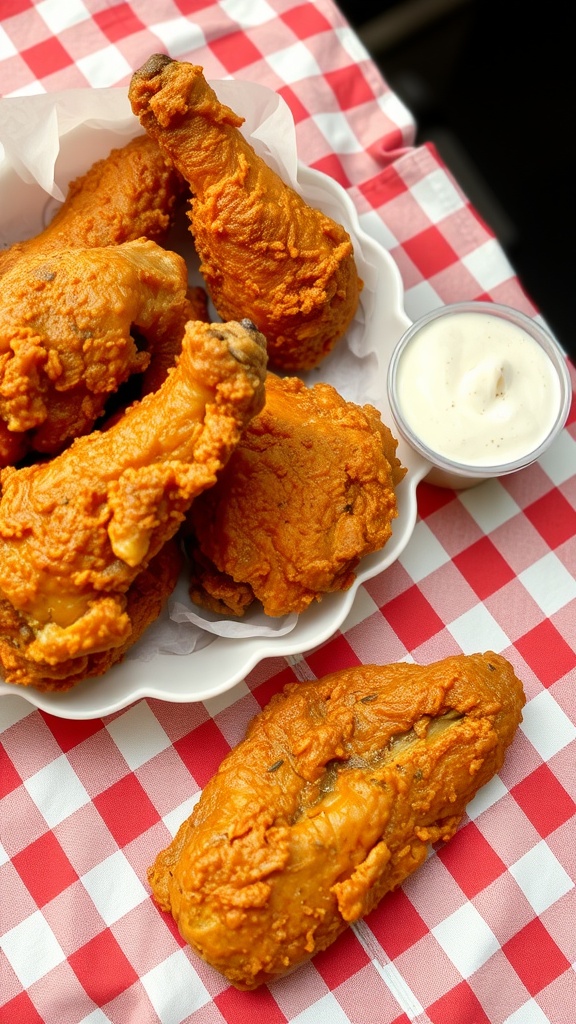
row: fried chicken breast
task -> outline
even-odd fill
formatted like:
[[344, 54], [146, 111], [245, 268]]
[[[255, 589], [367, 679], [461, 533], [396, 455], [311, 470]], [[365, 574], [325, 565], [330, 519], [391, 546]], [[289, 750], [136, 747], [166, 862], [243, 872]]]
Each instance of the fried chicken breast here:
[[187, 323], [179, 362], [159, 389], [132, 406], [105, 432], [95, 431], [79, 439], [54, 459], [18, 469], [10, 467], [0, 471], [0, 623], [0, 661], [7, 682], [62, 688], [89, 673], [94, 655], [127, 645], [133, 632], [126, 595], [139, 576], [177, 531], [194, 498], [205, 488], [213, 485], [251, 417], [263, 407], [266, 360], [265, 340], [250, 321], [226, 324]]
[[[14, 447], [54, 455], [75, 437], [90, 431], [104, 409], [107, 399], [134, 373], [143, 373], [152, 361], [153, 378], [148, 383], [148, 391], [160, 383], [181, 344], [185, 323], [195, 315], [188, 293], [188, 272], [184, 259], [149, 240], [140, 239], [115, 246], [102, 248], [69, 249], [47, 255], [25, 255], [2, 279], [0, 302], [0, 466], [13, 464]], [[14, 441], [10, 435], [22, 435]]]
[[244, 120], [221, 102], [205, 80], [203, 68], [156, 53], [133, 75], [129, 89], [130, 105], [145, 129], [188, 182], [193, 196], [189, 217], [204, 280], [217, 312], [225, 320], [249, 316], [267, 338], [270, 363], [288, 372], [316, 366], [342, 337], [356, 312], [361, 284], [358, 277], [351, 240], [345, 229], [320, 211], [311, 207], [262, 160], [238, 129]]
[[0, 252], [0, 277], [4, 274], [24, 255], [46, 254], [64, 249], [109, 246], [144, 237], [161, 242], [171, 226], [178, 203], [186, 189], [183, 179], [160, 151], [151, 137], [142, 134], [121, 147], [114, 148], [108, 156], [99, 160], [85, 173], [70, 183], [66, 199], [46, 228], [33, 238], [16, 243], [8, 249]]
[[251, 989], [275, 979], [329, 946], [347, 926], [374, 908], [383, 895], [401, 884], [426, 858], [431, 844], [451, 839], [462, 819], [467, 802], [500, 768], [520, 720], [525, 699], [522, 686], [508, 661], [495, 653], [449, 657], [426, 667], [408, 664], [362, 666], [337, 672], [315, 682], [291, 684], [250, 723], [246, 737], [225, 759], [204, 790], [192, 814], [149, 870], [148, 877], [158, 906], [172, 914], [182, 935], [195, 951], [239, 989]]
[[266, 405], [260, 414], [252, 420], [214, 488], [202, 495], [190, 510], [191, 599], [223, 614], [242, 614], [254, 599], [260, 600], [267, 615], [276, 616], [302, 611], [325, 594], [350, 587], [361, 558], [384, 547], [390, 537], [397, 512], [396, 488], [406, 473], [395, 453], [397, 443], [375, 407], [347, 402], [331, 385], [321, 382], [309, 388], [297, 378], [281, 378], [269, 372], [266, 382]]

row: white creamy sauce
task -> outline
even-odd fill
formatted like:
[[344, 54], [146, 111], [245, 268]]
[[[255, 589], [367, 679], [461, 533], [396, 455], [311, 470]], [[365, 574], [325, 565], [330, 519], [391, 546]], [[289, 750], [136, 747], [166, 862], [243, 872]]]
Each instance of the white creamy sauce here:
[[397, 367], [397, 400], [408, 426], [428, 448], [449, 459], [475, 466], [496, 466], [516, 460], [535, 450], [548, 435], [555, 422], [560, 402], [560, 383], [551, 359], [530, 335], [514, 324], [486, 314], [463, 312], [425, 324], [407, 344]]

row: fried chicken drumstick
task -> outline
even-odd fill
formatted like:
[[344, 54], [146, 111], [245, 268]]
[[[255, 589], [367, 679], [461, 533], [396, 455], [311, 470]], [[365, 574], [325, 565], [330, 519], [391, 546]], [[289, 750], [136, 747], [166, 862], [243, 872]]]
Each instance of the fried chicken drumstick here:
[[33, 238], [16, 243], [8, 249], [0, 252], [0, 276], [6, 273], [23, 255], [46, 254], [64, 249], [115, 245], [142, 237], [161, 242], [170, 228], [178, 203], [185, 191], [184, 181], [149, 136], [140, 135], [122, 147], [114, 148], [108, 156], [98, 161], [84, 174], [70, 184], [65, 201], [46, 228]]
[[189, 217], [205, 283], [219, 316], [226, 320], [248, 315], [267, 338], [270, 362], [283, 370], [299, 370], [316, 366], [343, 335], [356, 311], [360, 287], [351, 241], [345, 229], [318, 210], [312, 208], [260, 158], [238, 129], [244, 120], [220, 102], [198, 66], [156, 54], [133, 75], [128, 92], [132, 108], [146, 130], [189, 183], [193, 196]]
[[104, 409], [108, 397], [135, 372], [143, 373], [155, 356], [154, 377], [165, 376], [165, 362], [173, 363], [182, 338], [186, 321], [193, 318], [193, 308], [188, 294], [187, 269], [184, 259], [149, 240], [141, 239], [110, 247], [66, 250], [48, 255], [26, 255], [3, 277], [0, 304], [0, 466], [13, 464], [28, 450], [54, 455], [75, 437], [89, 432]]
[[191, 597], [194, 602], [225, 614], [242, 614], [254, 599], [260, 600], [267, 615], [276, 616], [302, 611], [325, 594], [351, 587], [360, 558], [384, 547], [392, 532], [392, 523], [397, 514], [396, 487], [406, 473], [396, 455], [396, 441], [375, 408], [347, 402], [332, 386], [322, 382], [308, 388], [297, 378], [280, 378], [269, 372], [266, 382], [266, 405], [260, 414], [252, 420], [215, 486], [200, 497], [190, 510]]
[[315, 682], [291, 684], [251, 722], [245, 739], [226, 758], [204, 790], [189, 820], [183, 823], [171, 845], [158, 856], [147, 877], [160, 908], [171, 912], [181, 933], [197, 953], [240, 989], [251, 989], [275, 979], [330, 945], [347, 926], [373, 909], [384, 894], [400, 885], [427, 857], [430, 844], [451, 839], [461, 821], [468, 801], [499, 769], [521, 718], [524, 690], [508, 661], [489, 652], [449, 658], [424, 667], [408, 664], [362, 666], [338, 672]]
[[214, 483], [250, 418], [259, 411], [264, 401], [265, 341], [250, 321], [226, 324], [189, 323], [186, 327], [181, 356], [159, 391], [136, 403], [106, 432], [96, 431], [75, 441], [65, 452], [48, 462], [17, 469], [10, 467], [0, 472], [0, 660], [6, 681], [62, 690], [87, 675], [103, 672], [115, 658], [114, 650], [127, 647], [132, 628], [125, 594], [177, 530], [195, 496]]

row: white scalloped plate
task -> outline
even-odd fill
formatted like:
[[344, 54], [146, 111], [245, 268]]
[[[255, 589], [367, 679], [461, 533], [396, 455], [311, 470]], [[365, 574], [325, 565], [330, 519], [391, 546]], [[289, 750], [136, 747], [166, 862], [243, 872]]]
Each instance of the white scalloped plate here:
[[[302, 654], [327, 641], [345, 622], [360, 585], [383, 571], [397, 559], [412, 535], [416, 519], [416, 486], [431, 467], [400, 439], [397, 453], [409, 471], [398, 490], [399, 513], [393, 524], [393, 535], [383, 550], [362, 560], [353, 586], [347, 591], [328, 595], [301, 615], [291, 632], [269, 637], [215, 638], [210, 644], [187, 655], [157, 654], [150, 660], [127, 659], [99, 678], [85, 680], [68, 692], [56, 694], [12, 686], [0, 681], [0, 695], [17, 695], [48, 713], [67, 719], [91, 719], [114, 713], [140, 699], [149, 697], [171, 702], [199, 702], [229, 690], [263, 659]], [[365, 281], [358, 313], [345, 339], [319, 369], [306, 374], [307, 383], [326, 379], [350, 400], [371, 403], [380, 409], [384, 422], [394, 425], [386, 394], [386, 369], [395, 343], [410, 323], [404, 311], [401, 276], [390, 254], [361, 228], [353, 202], [343, 188], [329, 177], [296, 161], [292, 119], [287, 119], [285, 106], [272, 91], [249, 83], [225, 81], [213, 84], [221, 99], [247, 118], [243, 129], [257, 150], [310, 202], [344, 225], [352, 237], [360, 277]], [[102, 99], [108, 106], [111, 99], [120, 107], [115, 120], [107, 112], [101, 123], [93, 119], [60, 135], [60, 147], [55, 176], [65, 190], [67, 183], [116, 145], [121, 145], [139, 130], [119, 90], [100, 90]], [[53, 210], [54, 203], [36, 182], [24, 185], [7, 156], [0, 166], [0, 183], [3, 199], [0, 217], [0, 245], [16, 240], [17, 225], [27, 222], [20, 238], [40, 230]], [[17, 104], [49, 102], [50, 96], [20, 98]], [[81, 90], [57, 95], [53, 101], [70, 96], [76, 101]], [[91, 103], [95, 100], [94, 91], [88, 91]], [[0, 143], [2, 139], [2, 118], [0, 109]], [[4, 201], [9, 189], [11, 202]]]

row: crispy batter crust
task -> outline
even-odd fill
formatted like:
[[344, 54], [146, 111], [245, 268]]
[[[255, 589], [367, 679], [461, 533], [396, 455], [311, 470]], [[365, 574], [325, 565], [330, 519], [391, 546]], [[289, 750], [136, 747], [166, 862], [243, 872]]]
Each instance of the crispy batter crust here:
[[521, 718], [524, 691], [510, 664], [498, 654], [490, 653], [451, 657], [427, 666], [404, 664], [350, 668], [311, 683], [291, 684], [252, 721], [245, 739], [227, 756], [205, 789], [192, 814], [149, 870], [149, 881], [160, 908], [171, 912], [182, 934], [198, 954], [240, 988], [250, 989], [280, 976], [332, 943], [347, 925], [373, 909], [384, 894], [401, 884], [426, 858], [430, 844], [452, 838], [470, 799], [499, 769]]

